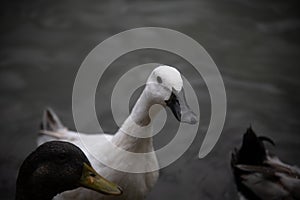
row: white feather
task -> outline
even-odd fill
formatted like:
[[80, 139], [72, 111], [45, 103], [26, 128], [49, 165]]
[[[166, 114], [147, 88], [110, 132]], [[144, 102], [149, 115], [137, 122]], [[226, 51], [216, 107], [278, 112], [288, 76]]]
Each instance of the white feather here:
[[[180, 91], [183, 86], [181, 75], [175, 68], [164, 65], [154, 69], [148, 79], [146, 88], [133, 109], [131, 114], [121, 127], [117, 133], [113, 136], [105, 134], [99, 134], [91, 135], [73, 132], [66, 129], [60, 129], [56, 131], [44, 131], [38, 141], [39, 145], [40, 144], [51, 139], [57, 139], [70, 142], [80, 147], [85, 153], [92, 164], [96, 171], [109, 180], [118, 184], [123, 188], [124, 192], [122, 196], [118, 197], [113, 197], [102, 195], [93, 191], [82, 188], [66, 192], [56, 196], [54, 199], [59, 200], [87, 200], [124, 199], [137, 200], [144, 199], [146, 195], [154, 186], [158, 178], [158, 171], [143, 173], [127, 173], [115, 170], [101, 163], [98, 158], [101, 154], [101, 160], [105, 160], [105, 162], [115, 166], [120, 166], [121, 168], [133, 166], [138, 163], [133, 163], [130, 158], [116, 153], [117, 151], [110, 151], [107, 147], [107, 142], [111, 142], [117, 146], [125, 150], [136, 153], [153, 151], [152, 138], [137, 138], [132, 136], [142, 135], [143, 137], [152, 135], [151, 128], [145, 128], [145, 124], [150, 122], [149, 127], [151, 126], [151, 121], [147, 121], [149, 116], [149, 110], [153, 104], [163, 102], [169, 98], [173, 89]], [[143, 163], [145, 167], [154, 167], [158, 168], [158, 163], [155, 152], [146, 157]], [[81, 141], [89, 148], [87, 150]], [[157, 83], [161, 81], [161, 84]]]

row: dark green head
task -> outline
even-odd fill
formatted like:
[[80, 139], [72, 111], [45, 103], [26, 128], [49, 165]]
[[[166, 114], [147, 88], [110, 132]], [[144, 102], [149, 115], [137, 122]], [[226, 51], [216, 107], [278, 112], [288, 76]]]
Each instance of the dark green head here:
[[16, 200], [25, 199], [32, 199], [30, 200], [39, 199], [52, 199], [57, 194], [67, 190], [75, 189], [81, 186], [92, 189], [101, 193], [117, 195], [122, 193], [118, 186], [106, 180], [98, 174], [91, 166], [90, 162], [82, 151], [77, 147], [71, 143], [59, 141], [51, 141], [53, 142], [48, 142], [40, 146], [25, 159], [20, 169], [17, 181], [16, 196]]

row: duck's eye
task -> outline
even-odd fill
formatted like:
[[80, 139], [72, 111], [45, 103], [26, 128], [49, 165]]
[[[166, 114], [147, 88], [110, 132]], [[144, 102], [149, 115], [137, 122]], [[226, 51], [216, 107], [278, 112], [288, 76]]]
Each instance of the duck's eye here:
[[94, 174], [95, 173], [89, 172], [89, 176], [94, 177], [96, 177], [96, 175]]
[[59, 156], [59, 160], [62, 161], [62, 162], [67, 160], [67, 158], [64, 154], [60, 154]]
[[158, 83], [162, 83], [162, 80], [160, 76], [157, 76], [157, 81]]

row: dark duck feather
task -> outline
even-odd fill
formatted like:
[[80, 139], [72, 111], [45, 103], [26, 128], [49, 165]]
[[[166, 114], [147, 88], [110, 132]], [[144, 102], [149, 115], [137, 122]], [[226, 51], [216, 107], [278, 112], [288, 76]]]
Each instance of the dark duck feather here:
[[16, 200], [49, 200], [59, 193], [77, 188], [81, 186], [106, 194], [116, 195], [121, 194], [121, 189], [116, 185], [108, 181], [99, 175], [91, 166], [90, 162], [82, 151], [76, 146], [68, 142], [56, 141], [48, 142], [40, 146], [26, 158], [20, 168], [16, 185]]
[[243, 137], [242, 145], [239, 150], [236, 147], [232, 153], [231, 164], [235, 180], [241, 199], [258, 200], [287, 200], [300, 199], [300, 172], [299, 168], [284, 163], [275, 156], [271, 156], [266, 149], [264, 142], [268, 142], [273, 145], [275, 145], [273, 141], [270, 138], [256, 135], [250, 126], [247, 130]]

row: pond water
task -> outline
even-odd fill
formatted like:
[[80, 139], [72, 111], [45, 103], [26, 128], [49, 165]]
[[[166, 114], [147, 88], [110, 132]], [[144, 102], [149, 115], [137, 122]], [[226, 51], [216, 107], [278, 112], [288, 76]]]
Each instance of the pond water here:
[[[146, 199], [236, 199], [236, 191], [230, 168], [230, 153], [233, 148], [240, 145], [242, 135], [250, 124], [258, 134], [271, 137], [276, 143], [276, 147], [268, 147], [284, 161], [300, 166], [300, 127], [299, 118], [300, 88], [299, 69], [300, 45], [299, 41], [300, 25], [296, 1], [276, 1], [257, 0], [199, 1], [195, 0], [179, 1], [136, 1], [132, 0], [104, 1], [88, 1], [71, 0], [67, 1], [7, 1], [1, 6], [0, 55], [0, 108], [1, 112], [0, 129], [0, 142], [1, 146], [0, 157], [0, 187], [1, 199], [13, 199], [17, 172], [22, 161], [36, 146], [36, 137], [43, 110], [46, 106], [52, 107], [68, 127], [75, 129], [72, 114], [72, 88], [77, 71], [84, 58], [97, 44], [109, 37], [122, 31], [132, 28], [148, 26], [164, 27], [179, 31], [198, 41], [209, 53], [216, 63], [223, 77], [226, 89], [228, 102], [226, 121], [221, 137], [212, 152], [203, 159], [197, 159], [198, 152], [210, 119], [210, 101], [205, 84], [199, 76], [193, 76], [193, 71], [185, 71], [199, 98], [201, 113], [201, 118], [198, 135], [192, 145], [182, 157], [171, 165], [161, 170], [160, 180]], [[120, 68], [127, 69], [140, 64], [154, 62], [170, 64], [184, 70], [188, 67], [187, 62], [175, 55], [161, 51], [143, 50], [125, 55], [113, 63], [105, 79], [106, 86], [100, 87], [96, 97], [98, 116], [106, 132], [114, 132], [117, 128], [105, 101], [111, 94], [111, 87], [121, 75]], [[154, 141], [157, 148], [167, 143], [174, 135], [161, 133], [154, 137]], [[168, 120], [175, 120], [168, 111]]]

